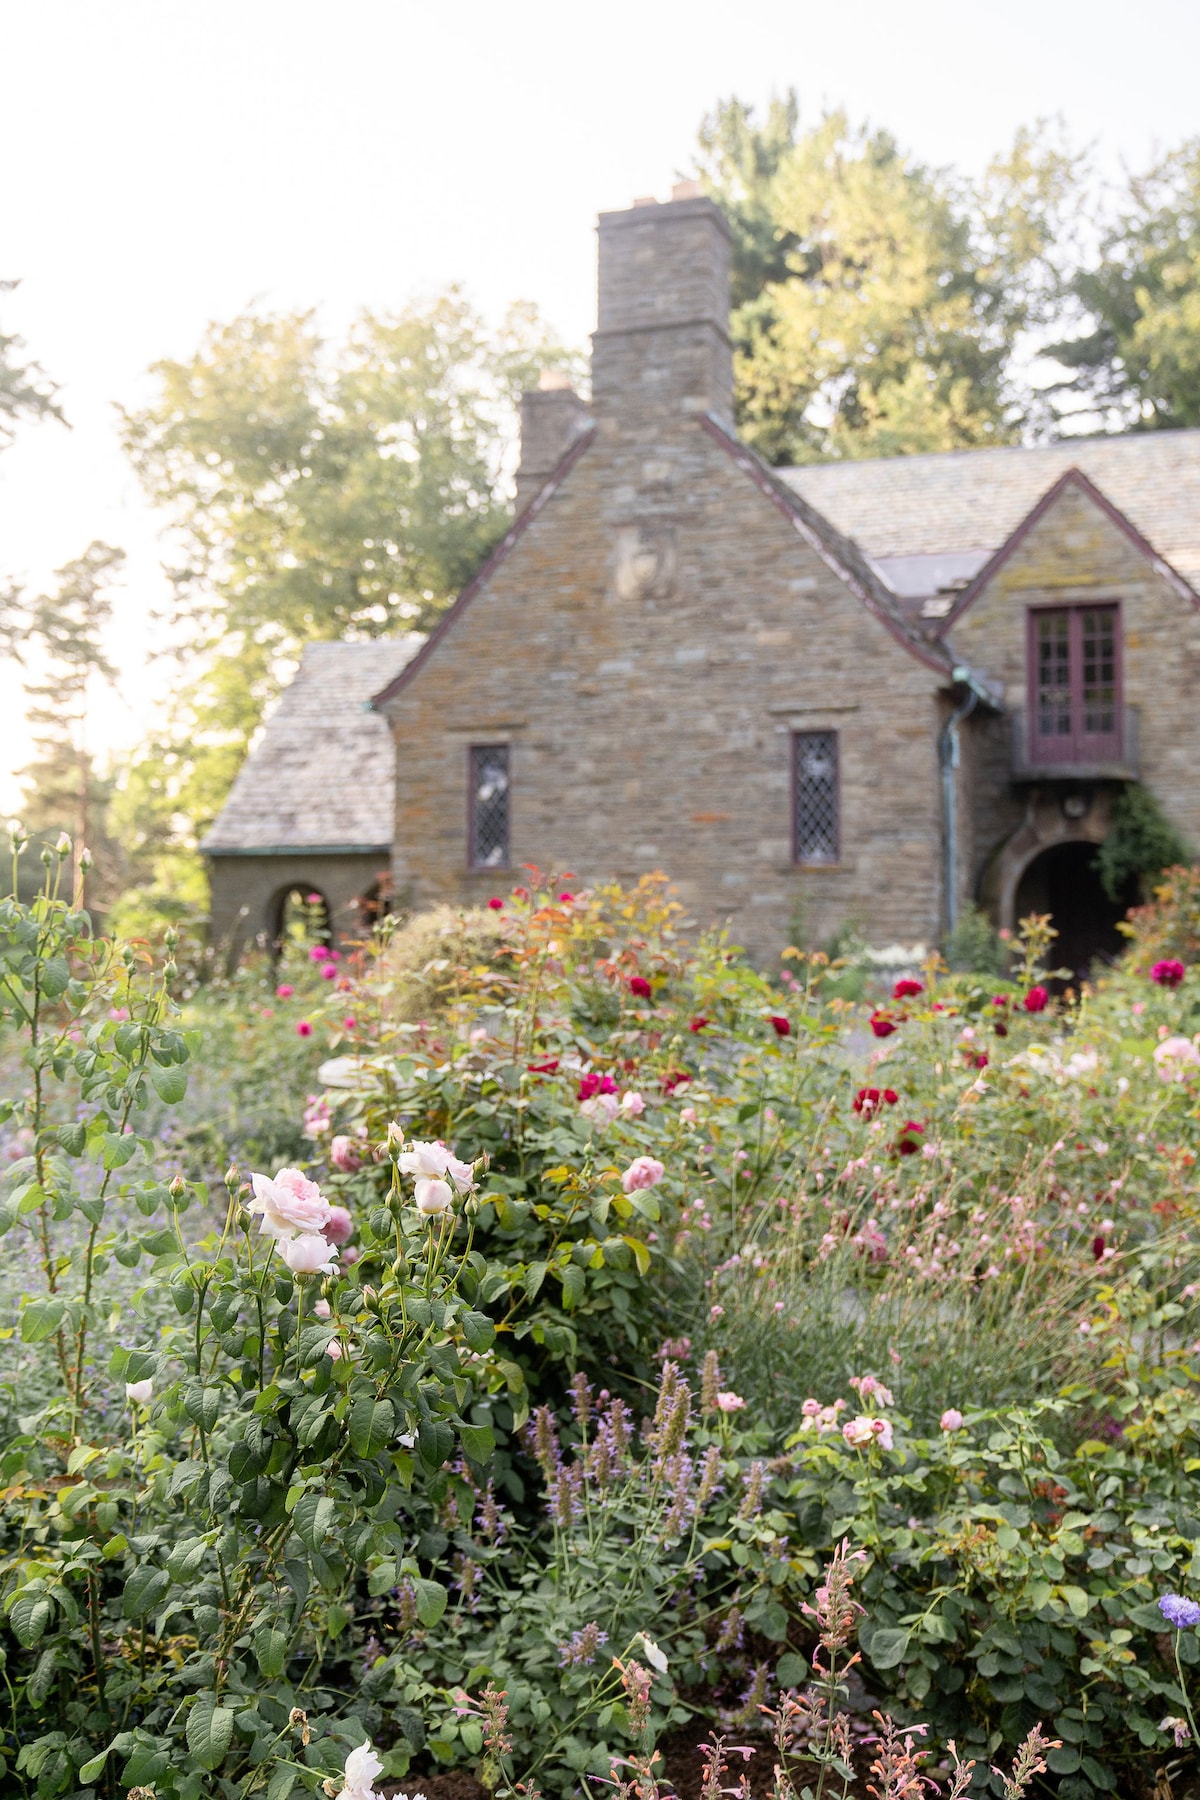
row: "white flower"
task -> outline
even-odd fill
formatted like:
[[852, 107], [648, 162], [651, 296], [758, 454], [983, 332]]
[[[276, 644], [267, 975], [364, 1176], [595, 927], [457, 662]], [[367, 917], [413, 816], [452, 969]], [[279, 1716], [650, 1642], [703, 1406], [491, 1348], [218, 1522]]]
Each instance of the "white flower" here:
[[282, 1241], [301, 1233], [319, 1233], [329, 1221], [332, 1209], [316, 1184], [296, 1169], [284, 1168], [273, 1179], [257, 1172], [252, 1175], [254, 1198], [248, 1203], [248, 1211], [261, 1216], [260, 1233]]
[[642, 1632], [641, 1639], [645, 1655], [651, 1666], [660, 1673], [666, 1673], [669, 1667], [668, 1658], [655, 1642]]
[[432, 1217], [443, 1215], [451, 1209], [453, 1201], [453, 1190], [447, 1181], [436, 1177], [422, 1176], [415, 1183], [415, 1203], [418, 1211], [425, 1216]]
[[125, 1384], [125, 1393], [128, 1400], [140, 1405], [148, 1405], [153, 1393], [153, 1382], [149, 1378], [135, 1382]]
[[874, 1428], [875, 1420], [865, 1415], [859, 1415], [847, 1422], [842, 1428], [842, 1434], [845, 1441], [852, 1446], [861, 1447], [873, 1441], [875, 1434]]
[[335, 1272], [338, 1251], [323, 1235], [306, 1233], [280, 1242], [279, 1250], [289, 1268], [296, 1274], [331, 1273]]
[[424, 1142], [414, 1140], [397, 1159], [397, 1165], [402, 1172], [418, 1178], [442, 1177], [449, 1175], [460, 1189], [468, 1190], [474, 1186], [474, 1172], [471, 1164], [460, 1161], [447, 1146], [439, 1142]]
[[375, 1779], [383, 1773], [383, 1764], [368, 1742], [350, 1751], [346, 1759], [341, 1800], [381, 1800], [373, 1786]]
[[599, 1093], [580, 1103], [580, 1113], [604, 1125], [611, 1123], [616, 1116], [621, 1104], [614, 1093]]

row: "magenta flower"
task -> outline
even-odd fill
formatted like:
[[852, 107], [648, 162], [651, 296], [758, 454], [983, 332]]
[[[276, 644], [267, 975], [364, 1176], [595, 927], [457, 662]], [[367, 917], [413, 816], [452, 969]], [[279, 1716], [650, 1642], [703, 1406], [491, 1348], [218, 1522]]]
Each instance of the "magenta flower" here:
[[1178, 987], [1184, 979], [1186, 971], [1183, 962], [1173, 959], [1166, 959], [1155, 963], [1150, 971], [1151, 979], [1159, 985], [1172, 989]]
[[323, 965], [321, 969], [322, 978], [327, 981], [331, 981], [335, 979], [338, 972], [335, 964], [330, 962]]
[[294, 990], [290, 984], [284, 983], [277, 986], [275, 991], [277, 998], [285, 1000], [293, 996]]
[[487, 900], [487, 907], [494, 911], [502, 911], [504, 903], [500, 897], [493, 896]]
[[1049, 1000], [1048, 990], [1039, 985], [1035, 985], [1029, 989], [1022, 1002], [1023, 1009], [1027, 1012], [1033, 1014], [1039, 1013], [1045, 1009]]
[[869, 1023], [872, 1031], [876, 1038], [883, 1039], [893, 1034], [897, 1028], [896, 1023], [884, 1014], [876, 1012], [871, 1016]]
[[791, 1035], [791, 1027], [789, 1019], [782, 1015], [769, 1015], [768, 1020], [778, 1037], [785, 1038]]
[[630, 978], [629, 983], [630, 993], [640, 998], [650, 998], [652, 994], [651, 982], [643, 976], [638, 975]]
[[893, 991], [893, 998], [897, 1000], [918, 996], [924, 991], [923, 984], [914, 978], [902, 978], [896, 981]]
[[311, 1023], [306, 1019], [302, 1019], [296, 1022], [295, 1031], [298, 1036], [305, 1038], [311, 1035], [313, 1028]]

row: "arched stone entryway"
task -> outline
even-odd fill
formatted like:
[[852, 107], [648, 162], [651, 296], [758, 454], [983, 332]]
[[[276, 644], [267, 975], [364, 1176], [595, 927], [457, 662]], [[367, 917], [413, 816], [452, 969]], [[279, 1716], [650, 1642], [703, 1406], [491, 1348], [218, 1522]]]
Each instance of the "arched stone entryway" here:
[[278, 889], [269, 902], [267, 910], [269, 946], [273, 955], [279, 955], [290, 938], [303, 936], [316, 941], [328, 942], [331, 938], [329, 904], [324, 893], [308, 884], [292, 883]]

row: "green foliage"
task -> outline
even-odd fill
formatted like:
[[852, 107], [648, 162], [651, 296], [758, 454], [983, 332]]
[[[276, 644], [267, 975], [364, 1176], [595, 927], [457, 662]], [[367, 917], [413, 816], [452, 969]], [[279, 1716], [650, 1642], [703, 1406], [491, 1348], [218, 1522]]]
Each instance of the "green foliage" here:
[[1122, 789], [1113, 806], [1108, 834], [1098, 851], [1095, 866], [1108, 899], [1118, 902], [1134, 887], [1143, 894], [1157, 876], [1170, 867], [1188, 862], [1190, 850], [1179, 832], [1166, 817], [1153, 794], [1139, 783], [1129, 783]]
[[1036, 402], [1014, 367], [1020, 335], [1048, 317], [1059, 289], [1066, 220], [1077, 190], [1080, 160], [1042, 130], [1019, 132], [1009, 156], [996, 159], [978, 184], [918, 164], [885, 132], [852, 126], [844, 112], [834, 112], [801, 133], [794, 95], [772, 107], [762, 127], [736, 99], [721, 105], [701, 128], [700, 175], [727, 212], [735, 235], [738, 426], [773, 463], [925, 452], [1016, 441]]
[[1004, 944], [983, 909], [974, 904], [968, 904], [962, 910], [946, 942], [945, 952], [947, 965], [953, 972], [1002, 975], [1007, 972], [1010, 960]]
[[[61, 421], [63, 416], [55, 398], [56, 387], [36, 364], [23, 361], [22, 354], [24, 347], [19, 336], [0, 333], [0, 451], [12, 443], [17, 423], [23, 419], [55, 418]], [[11, 280], [0, 280], [0, 294], [12, 292], [18, 284]]]
[[1051, 347], [1049, 353], [1072, 374], [1063, 386], [1072, 399], [1084, 398], [1103, 429], [1183, 428], [1200, 423], [1200, 305], [1197, 300], [1197, 277], [1200, 272], [1200, 140], [1190, 139], [1142, 173], [1131, 174], [1120, 212], [1107, 223], [1097, 264], [1076, 270], [1070, 286], [1081, 313], [1076, 329]]

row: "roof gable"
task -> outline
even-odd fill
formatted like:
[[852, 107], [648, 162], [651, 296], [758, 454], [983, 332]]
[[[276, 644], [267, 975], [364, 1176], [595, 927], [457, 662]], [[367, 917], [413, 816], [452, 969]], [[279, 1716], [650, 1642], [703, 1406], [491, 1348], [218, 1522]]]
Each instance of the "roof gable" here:
[[1053, 508], [1063, 494], [1073, 488], [1080, 492], [1122, 532], [1158, 575], [1170, 585], [1179, 597], [1200, 609], [1200, 596], [1186, 579], [1163, 557], [1119, 508], [1078, 467], [1071, 467], [1059, 476], [966, 586], [947, 615], [936, 628], [939, 636], [944, 636], [974, 603], [1038, 524]]

